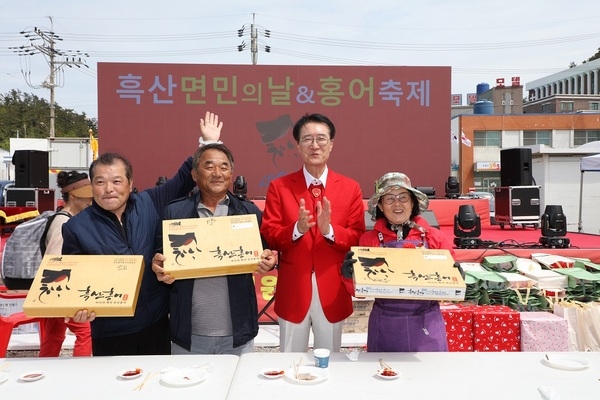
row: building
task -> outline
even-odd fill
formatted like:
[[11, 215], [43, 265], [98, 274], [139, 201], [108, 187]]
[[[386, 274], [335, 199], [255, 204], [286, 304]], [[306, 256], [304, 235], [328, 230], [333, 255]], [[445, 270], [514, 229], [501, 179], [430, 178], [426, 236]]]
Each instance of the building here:
[[531, 82], [526, 85], [527, 100], [522, 110], [526, 113], [558, 113], [581, 112], [600, 112], [600, 58]]
[[[561, 113], [559, 114], [483, 114], [461, 115], [452, 119], [452, 131], [461, 133], [461, 140], [452, 144], [458, 156], [458, 169], [456, 173], [463, 193], [470, 191], [484, 191], [493, 192], [495, 187], [501, 186], [500, 171], [501, 171], [500, 152], [504, 149], [527, 147], [532, 148], [532, 159], [529, 166], [536, 184], [542, 186], [540, 193], [541, 209], [550, 204], [560, 204], [568, 218], [568, 231], [576, 231], [579, 209], [579, 165], [581, 157], [600, 153], [600, 114], [580, 113]], [[593, 216], [593, 211], [600, 198], [600, 176], [590, 175], [583, 207], [586, 214], [593, 210], [591, 215], [584, 215], [583, 232], [599, 234], [600, 230], [600, 219]]]
[[[472, 191], [484, 191], [494, 193], [495, 188], [501, 186], [501, 150], [516, 148], [531, 148], [531, 159], [525, 163], [531, 169], [532, 183], [541, 186], [540, 193], [541, 211], [547, 205], [560, 204], [568, 217], [568, 231], [578, 231], [578, 225], [583, 225], [582, 232], [600, 234], [600, 216], [596, 217], [594, 210], [600, 196], [600, 174], [587, 174], [585, 192], [580, 203], [580, 188], [583, 175], [580, 171], [581, 157], [600, 153], [600, 60], [595, 60], [527, 84], [527, 98], [523, 100], [523, 88], [517, 78], [513, 78], [510, 86], [506, 86], [503, 79], [496, 80], [496, 86], [490, 89], [488, 84], [478, 84], [477, 89], [477, 102], [473, 103], [473, 113], [453, 107], [451, 129], [453, 133], [451, 174], [458, 178], [461, 193]], [[514, 160], [517, 164], [523, 160]]]

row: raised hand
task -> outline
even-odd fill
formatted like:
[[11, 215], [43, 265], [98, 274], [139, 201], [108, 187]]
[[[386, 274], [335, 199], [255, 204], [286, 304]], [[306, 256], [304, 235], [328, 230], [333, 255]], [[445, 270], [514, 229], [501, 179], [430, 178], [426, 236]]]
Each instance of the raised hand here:
[[219, 141], [223, 122], [219, 122], [219, 117], [215, 114], [207, 111], [205, 115], [204, 119], [200, 118], [200, 126], [201, 136], [204, 141]]

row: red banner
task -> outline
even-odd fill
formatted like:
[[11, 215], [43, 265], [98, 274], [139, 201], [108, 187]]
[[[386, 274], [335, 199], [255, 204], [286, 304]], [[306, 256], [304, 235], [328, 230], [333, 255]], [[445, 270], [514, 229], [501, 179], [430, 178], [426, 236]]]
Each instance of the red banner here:
[[335, 144], [329, 163], [332, 169], [356, 179], [361, 185], [365, 198], [372, 194], [374, 180], [389, 171], [400, 171], [409, 175], [414, 186], [434, 186], [438, 193], [444, 193], [444, 185], [450, 172], [450, 109], [447, 100], [450, 95], [451, 67], [414, 67], [222, 65], [98, 63], [99, 120], [100, 152], [117, 151], [129, 158], [134, 168], [134, 186], [140, 190], [154, 185], [159, 176], [172, 176], [186, 155], [193, 154], [198, 142], [199, 120], [207, 110], [216, 113], [224, 123], [222, 139], [235, 155], [235, 174], [244, 176], [248, 183], [248, 197], [264, 196], [270, 181], [279, 176], [298, 170], [302, 165], [292, 135], [292, 127], [296, 120], [305, 113], [323, 113], [336, 124]]

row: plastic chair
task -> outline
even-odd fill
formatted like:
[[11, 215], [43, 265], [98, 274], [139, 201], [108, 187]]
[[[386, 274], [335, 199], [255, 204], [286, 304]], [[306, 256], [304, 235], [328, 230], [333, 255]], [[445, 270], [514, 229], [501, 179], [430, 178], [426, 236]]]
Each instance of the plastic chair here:
[[37, 322], [39, 327], [40, 344], [43, 336], [43, 324], [39, 323], [44, 318], [34, 317], [27, 317], [24, 312], [18, 312], [6, 317], [0, 315], [0, 358], [5, 358], [10, 339], [14, 328], [21, 325]]

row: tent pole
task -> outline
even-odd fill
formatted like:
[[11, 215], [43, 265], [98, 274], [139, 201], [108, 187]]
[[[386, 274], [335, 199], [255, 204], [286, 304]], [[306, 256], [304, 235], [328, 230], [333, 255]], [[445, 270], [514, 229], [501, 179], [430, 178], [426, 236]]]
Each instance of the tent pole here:
[[582, 229], [582, 202], [583, 186], [583, 182], [584, 170], [581, 170], [580, 184], [579, 203], [579, 217], [578, 228], [578, 232], [581, 233]]

